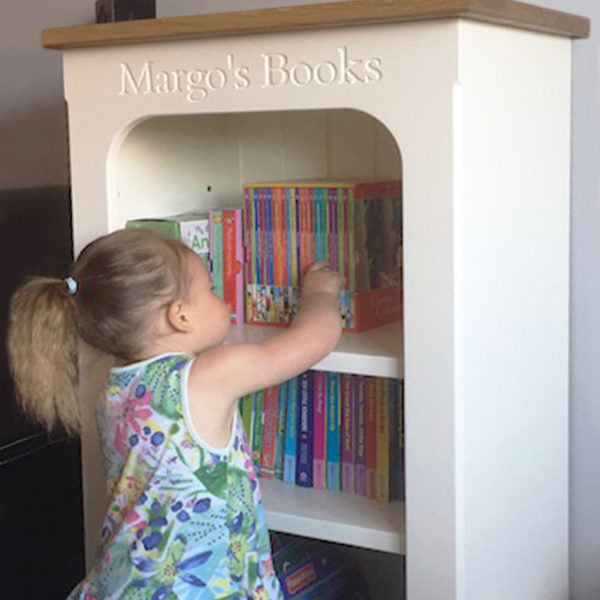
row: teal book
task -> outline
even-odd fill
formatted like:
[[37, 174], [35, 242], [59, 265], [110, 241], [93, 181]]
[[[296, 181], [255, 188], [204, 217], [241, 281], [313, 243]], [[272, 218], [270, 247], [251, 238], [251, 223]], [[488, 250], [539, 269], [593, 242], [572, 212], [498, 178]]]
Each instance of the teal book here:
[[326, 477], [327, 489], [340, 491], [341, 487], [341, 421], [340, 398], [340, 378], [339, 374], [333, 373], [327, 373], [327, 473]]
[[296, 475], [297, 432], [297, 401], [298, 397], [297, 378], [288, 381], [287, 407], [286, 416], [286, 424], [284, 448], [284, 462], [283, 481], [286, 483], [294, 484]]
[[224, 275], [223, 252], [223, 210], [210, 209], [210, 230], [211, 251], [212, 271], [212, 281], [215, 294], [222, 299], [224, 299]]

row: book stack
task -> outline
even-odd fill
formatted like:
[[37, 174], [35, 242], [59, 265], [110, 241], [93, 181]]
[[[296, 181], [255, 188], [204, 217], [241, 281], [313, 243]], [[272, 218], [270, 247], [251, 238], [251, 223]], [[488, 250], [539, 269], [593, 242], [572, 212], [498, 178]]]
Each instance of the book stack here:
[[275, 478], [301, 486], [342, 491], [387, 501], [404, 498], [403, 380], [316, 371], [307, 371], [296, 378], [264, 390], [240, 398], [240, 409], [256, 471], [261, 477]]
[[244, 278], [243, 267], [244, 261], [243, 250], [243, 209], [211, 209], [209, 213], [210, 229], [210, 252], [212, 279], [215, 293], [224, 300], [230, 310], [230, 321], [234, 323], [244, 323]]
[[304, 273], [314, 262], [325, 261], [344, 276], [346, 284], [340, 296], [340, 312], [348, 331], [362, 331], [401, 319], [402, 217], [400, 181], [375, 181], [347, 182], [273, 182], [246, 184], [244, 188], [245, 199], [246, 321], [253, 324], [286, 325], [297, 311], [299, 291]]
[[229, 309], [231, 322], [240, 324], [244, 322], [243, 224], [243, 211], [240, 207], [230, 209], [211, 209], [207, 211], [193, 211], [171, 216], [130, 220], [126, 224], [127, 228], [144, 228], [160, 231], [173, 238], [183, 242], [199, 256], [211, 274], [215, 293], [227, 303]]
[[126, 228], [144, 228], [162, 232], [168, 236], [183, 242], [201, 258], [207, 268], [210, 269], [210, 236], [209, 213], [205, 211], [191, 211], [171, 216], [134, 219], [127, 221]]

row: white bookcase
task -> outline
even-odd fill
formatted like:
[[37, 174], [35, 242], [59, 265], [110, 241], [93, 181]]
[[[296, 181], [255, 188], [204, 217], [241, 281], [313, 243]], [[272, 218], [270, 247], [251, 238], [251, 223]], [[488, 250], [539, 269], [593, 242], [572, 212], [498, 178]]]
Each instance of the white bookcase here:
[[[387, 505], [359, 497], [262, 481], [270, 528], [361, 547], [375, 572], [383, 555], [400, 572], [406, 556], [406, 593], [409, 600], [566, 598], [568, 594], [568, 382], [570, 98], [571, 40], [588, 34], [587, 20], [517, 2], [362, 0], [354, 2], [45, 30], [43, 45], [64, 50], [65, 97], [68, 101], [75, 246], [77, 252], [94, 237], [123, 226], [128, 218], [173, 213], [204, 206], [242, 205], [241, 187], [244, 181], [298, 178], [403, 177], [404, 276], [404, 323], [346, 336], [319, 369], [405, 378], [406, 502]], [[90, 411], [82, 437], [87, 560], [92, 559], [105, 503], [102, 467]], [[91, 406], [100, 369], [95, 356], [82, 362], [82, 398]], [[269, 328], [234, 327], [231, 338], [241, 340], [275, 334]], [[404, 598], [404, 589], [391, 584], [380, 598]]]

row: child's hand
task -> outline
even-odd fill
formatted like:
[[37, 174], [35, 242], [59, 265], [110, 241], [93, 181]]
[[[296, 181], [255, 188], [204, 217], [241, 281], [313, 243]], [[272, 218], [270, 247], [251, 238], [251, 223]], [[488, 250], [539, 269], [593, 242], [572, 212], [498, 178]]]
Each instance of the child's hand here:
[[337, 298], [344, 284], [344, 279], [337, 271], [333, 271], [327, 262], [317, 262], [310, 267], [305, 274], [302, 289], [302, 296], [305, 297], [311, 294], [322, 292], [330, 294]]

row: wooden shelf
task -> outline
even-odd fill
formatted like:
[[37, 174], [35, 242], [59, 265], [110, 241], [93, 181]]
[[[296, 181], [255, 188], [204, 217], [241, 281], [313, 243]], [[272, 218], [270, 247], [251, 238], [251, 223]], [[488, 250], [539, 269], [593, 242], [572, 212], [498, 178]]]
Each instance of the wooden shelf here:
[[261, 478], [260, 485], [269, 529], [299, 535], [393, 553], [405, 554], [405, 519], [403, 502], [386, 503], [353, 494], [312, 488], [305, 488], [290, 484], [286, 484], [279, 480]]
[[349, 26], [453, 18], [463, 18], [576, 38], [589, 36], [590, 23], [586, 18], [511, 0], [427, 0], [357, 0], [343, 3], [329, 3], [179, 17], [106, 23], [47, 29], [42, 32], [42, 45], [48, 48], [61, 49], [196, 38], [220, 37], [299, 30], [308, 30]]
[[[345, 333], [332, 353], [313, 367], [317, 370], [350, 373], [383, 377], [403, 377], [403, 330], [401, 322], [397, 322], [360, 333]], [[278, 327], [251, 325], [232, 325], [228, 338], [229, 343], [259, 343], [272, 336], [281, 333], [282, 329]]]

